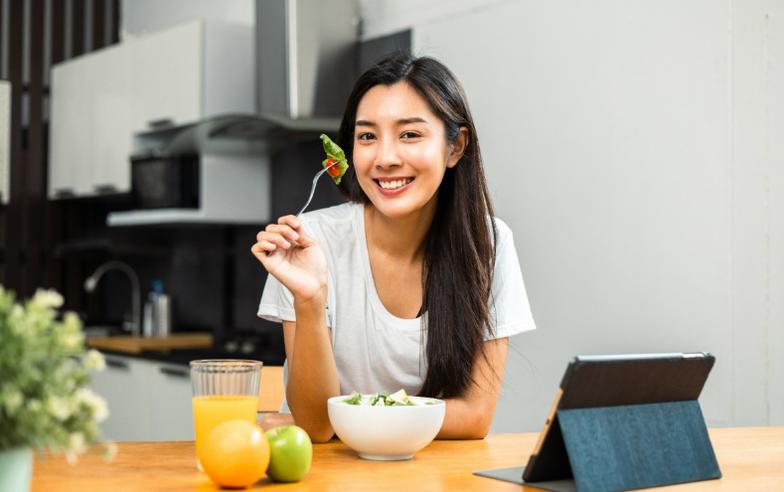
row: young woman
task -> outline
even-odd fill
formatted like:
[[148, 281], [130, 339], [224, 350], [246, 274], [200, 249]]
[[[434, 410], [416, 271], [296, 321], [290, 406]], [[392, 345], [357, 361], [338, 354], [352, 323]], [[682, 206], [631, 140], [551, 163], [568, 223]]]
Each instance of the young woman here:
[[461, 85], [446, 67], [432, 58], [394, 55], [373, 66], [358, 79], [348, 101], [336, 142], [345, 150], [350, 166], [340, 185], [349, 203], [297, 216], [285, 216], [259, 233], [251, 251], [270, 273], [258, 310], [261, 317], [283, 323], [288, 372], [285, 398], [296, 423], [307, 431], [314, 441], [325, 441], [333, 436], [327, 413], [327, 398], [356, 391], [367, 393], [405, 389], [407, 393], [446, 399], [446, 416], [438, 438], [484, 438], [493, 418], [507, 356], [508, 337], [534, 327], [510, 229], [493, 215], [484, 173], [476, 130]]

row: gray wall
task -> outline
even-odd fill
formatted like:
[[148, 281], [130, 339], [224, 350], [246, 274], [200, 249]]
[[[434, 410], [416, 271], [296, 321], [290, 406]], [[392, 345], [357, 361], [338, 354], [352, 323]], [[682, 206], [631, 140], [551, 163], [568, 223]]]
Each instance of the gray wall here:
[[365, 39], [403, 28], [414, 28], [414, 53], [438, 57], [454, 70], [466, 88], [477, 124], [497, 212], [513, 229], [538, 331], [514, 338], [493, 431], [539, 430], [568, 359], [577, 354], [710, 350], [718, 360], [700, 401], [709, 426], [784, 424], [784, 268], [781, 263], [784, 246], [784, 74], [784, 5], [773, 1], [719, 2], [708, 0], [627, 2], [613, 1], [434, 1], [419, 9], [413, 0], [362, 0]]
[[218, 20], [247, 25], [255, 25], [255, 0], [122, 0], [120, 21], [121, 25], [121, 41], [129, 36], [135, 36], [162, 30], [185, 21], [197, 18]]

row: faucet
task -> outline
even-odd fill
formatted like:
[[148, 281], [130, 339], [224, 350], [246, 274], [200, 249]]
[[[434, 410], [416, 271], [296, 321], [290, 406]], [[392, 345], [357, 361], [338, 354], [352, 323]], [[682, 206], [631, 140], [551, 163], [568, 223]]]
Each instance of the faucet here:
[[109, 261], [102, 264], [85, 280], [84, 285], [85, 290], [89, 293], [93, 292], [104, 273], [110, 270], [116, 269], [124, 272], [128, 275], [131, 284], [132, 306], [132, 311], [131, 332], [134, 337], [138, 337], [140, 333], [140, 285], [138, 276], [134, 270], [126, 263], [119, 261]]

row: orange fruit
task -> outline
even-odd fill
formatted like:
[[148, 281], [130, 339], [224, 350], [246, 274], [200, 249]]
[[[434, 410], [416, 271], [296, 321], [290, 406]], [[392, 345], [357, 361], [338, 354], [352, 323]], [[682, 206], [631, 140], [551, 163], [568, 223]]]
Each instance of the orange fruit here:
[[267, 439], [261, 428], [254, 424], [245, 420], [229, 420], [218, 425], [210, 433], [199, 457], [203, 468], [212, 481], [223, 487], [246, 487], [256, 482], [264, 476], [269, 463], [270, 451]]

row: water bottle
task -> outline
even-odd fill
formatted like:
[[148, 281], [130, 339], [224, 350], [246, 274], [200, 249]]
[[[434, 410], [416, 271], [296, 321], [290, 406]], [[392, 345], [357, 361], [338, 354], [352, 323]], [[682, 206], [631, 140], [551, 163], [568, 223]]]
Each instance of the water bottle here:
[[154, 323], [154, 327], [153, 331], [155, 336], [160, 337], [166, 337], [170, 335], [171, 331], [171, 306], [170, 297], [164, 291], [163, 282], [159, 279], [153, 280], [153, 289], [150, 300], [151, 300]]

